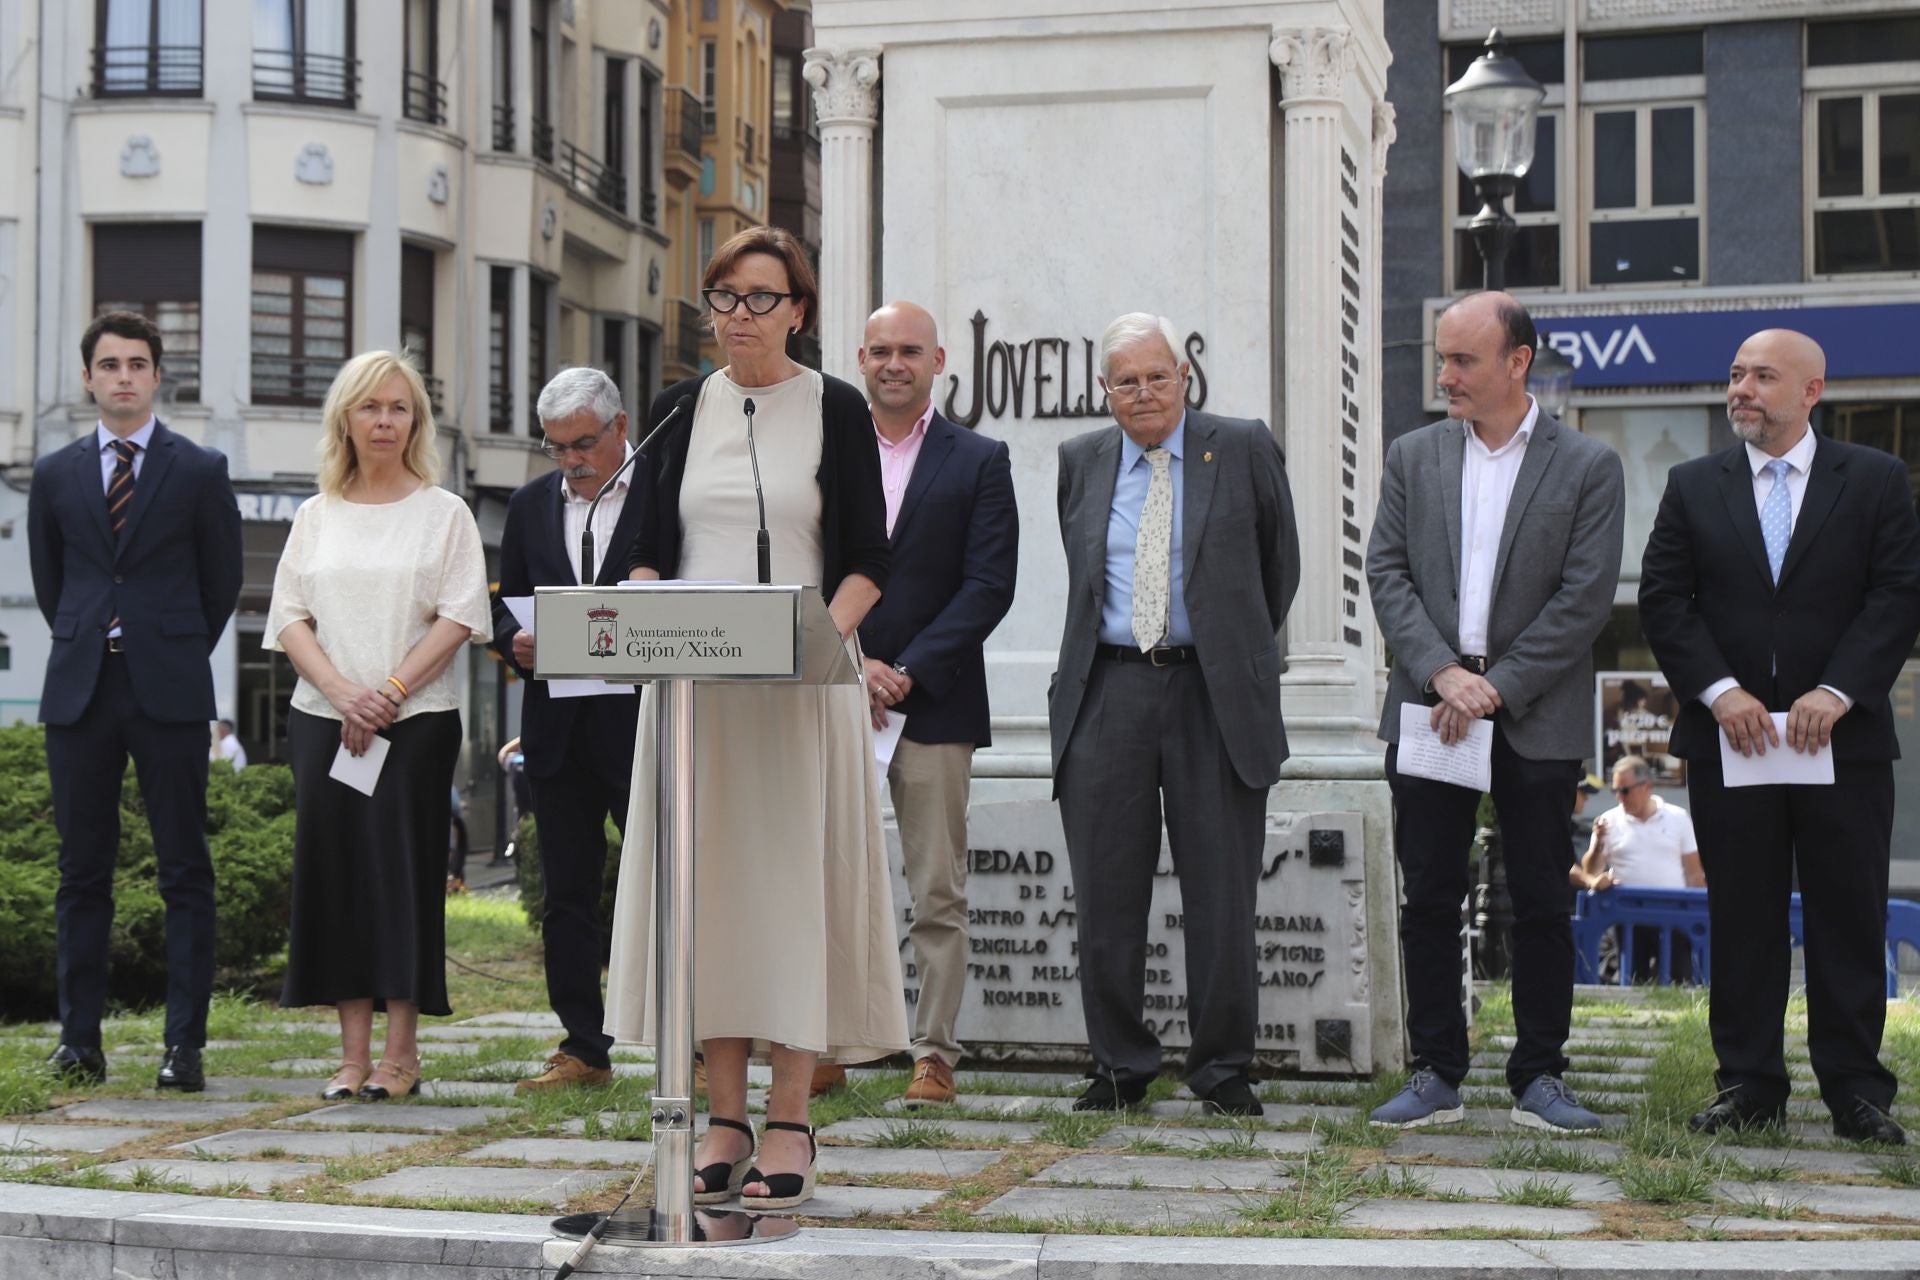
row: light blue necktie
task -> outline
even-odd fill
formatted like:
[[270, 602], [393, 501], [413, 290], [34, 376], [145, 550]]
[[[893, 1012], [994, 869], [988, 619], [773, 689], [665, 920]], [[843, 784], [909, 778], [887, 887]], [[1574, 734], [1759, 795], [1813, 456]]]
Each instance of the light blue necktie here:
[[1777, 585], [1790, 539], [1792, 527], [1791, 498], [1787, 479], [1790, 466], [1784, 459], [1773, 459], [1766, 463], [1764, 470], [1772, 475], [1774, 483], [1760, 512], [1760, 522], [1773, 581]]

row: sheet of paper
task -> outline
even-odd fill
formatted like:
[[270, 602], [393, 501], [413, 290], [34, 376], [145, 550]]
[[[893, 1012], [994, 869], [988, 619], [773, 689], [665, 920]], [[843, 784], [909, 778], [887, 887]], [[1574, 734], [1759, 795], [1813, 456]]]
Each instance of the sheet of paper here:
[[368, 750], [359, 757], [351, 756], [343, 742], [330, 768], [329, 777], [372, 797], [391, 745], [388, 739], [377, 734], [372, 739]]
[[530, 635], [534, 634], [534, 596], [503, 597], [502, 601], [509, 609], [512, 615], [524, 631]]
[[1780, 739], [1780, 747], [1769, 746], [1765, 755], [1744, 756], [1733, 747], [1722, 728], [1720, 735], [1721, 760], [1725, 787], [1738, 787], [1783, 784], [1812, 785], [1833, 785], [1835, 778], [1831, 747], [1812, 753], [1799, 752], [1787, 745], [1786, 713], [1775, 712], [1772, 718]]
[[1419, 777], [1485, 792], [1491, 790], [1491, 757], [1493, 725], [1492, 720], [1476, 720], [1469, 725], [1466, 736], [1451, 746], [1444, 744], [1430, 723], [1431, 709], [1421, 704], [1402, 703], [1396, 768], [1401, 774]]
[[550, 698], [572, 698], [613, 694], [631, 695], [638, 690], [636, 685], [577, 679], [572, 680], [552, 679], [544, 682]]
[[881, 783], [884, 788], [888, 771], [902, 734], [905, 722], [904, 714], [889, 711], [886, 728], [874, 730], [874, 752]]

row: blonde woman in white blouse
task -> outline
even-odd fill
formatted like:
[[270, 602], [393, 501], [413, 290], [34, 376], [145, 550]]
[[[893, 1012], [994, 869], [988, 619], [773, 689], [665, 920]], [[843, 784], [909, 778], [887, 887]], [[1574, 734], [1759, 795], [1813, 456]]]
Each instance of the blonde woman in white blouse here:
[[[462, 644], [487, 638], [490, 628], [484, 555], [474, 518], [462, 500], [436, 485], [438, 456], [432, 414], [419, 373], [400, 357], [380, 350], [359, 355], [342, 367], [325, 400], [318, 495], [299, 507], [276, 573], [264, 647], [284, 650], [299, 673], [287, 730], [297, 801], [291, 937], [282, 1006], [334, 1004], [341, 1020], [342, 1063], [322, 1097], [376, 1100], [418, 1091], [417, 1017], [449, 1014], [444, 973], [444, 875], [451, 784], [461, 742], [457, 675], [449, 667]], [[378, 736], [388, 746], [371, 796], [329, 777], [336, 755], [365, 756]], [[371, 1062], [372, 1018], [377, 1008], [387, 1012], [385, 1048], [377, 1068]]]

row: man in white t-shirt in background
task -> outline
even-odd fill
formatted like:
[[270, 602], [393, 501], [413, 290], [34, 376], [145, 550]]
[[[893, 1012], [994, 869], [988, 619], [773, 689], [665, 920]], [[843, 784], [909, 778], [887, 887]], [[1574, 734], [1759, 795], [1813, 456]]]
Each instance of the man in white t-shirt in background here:
[[236, 773], [247, 767], [248, 760], [243, 746], [237, 736], [233, 722], [226, 719], [216, 721], [214, 740], [210, 758], [228, 760]]
[[[1626, 756], [1614, 765], [1612, 790], [1620, 803], [1596, 817], [1590, 847], [1569, 875], [1576, 887], [1604, 892], [1620, 884], [1641, 888], [1706, 888], [1691, 818], [1683, 807], [1665, 802], [1653, 794], [1651, 765], [1641, 756]], [[1657, 972], [1660, 929], [1656, 926], [1634, 926], [1635, 980], [1647, 980]], [[1683, 939], [1675, 938], [1671, 968], [1674, 981], [1685, 982], [1691, 979], [1691, 951]]]

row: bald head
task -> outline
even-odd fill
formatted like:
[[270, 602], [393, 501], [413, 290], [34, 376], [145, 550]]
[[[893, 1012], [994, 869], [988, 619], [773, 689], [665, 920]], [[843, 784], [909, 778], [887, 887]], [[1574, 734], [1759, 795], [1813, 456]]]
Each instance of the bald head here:
[[904, 438], [928, 408], [934, 381], [944, 368], [944, 353], [938, 344], [936, 320], [925, 308], [911, 302], [894, 301], [871, 313], [857, 359], [867, 390], [876, 427], [890, 439]]
[[1436, 318], [1434, 340], [1438, 369], [1437, 384], [1448, 400], [1448, 416], [1471, 423], [1490, 447], [1499, 447], [1520, 426], [1528, 411], [1526, 380], [1538, 342], [1537, 330], [1523, 305], [1510, 295], [1499, 292], [1470, 294], [1452, 303]]
[[1730, 367], [1727, 396], [1729, 422], [1737, 437], [1773, 456], [1781, 456], [1800, 442], [1806, 431], [1811, 410], [1824, 392], [1826, 361], [1824, 350], [1808, 335], [1788, 329], [1767, 329], [1756, 333], [1742, 343]]

